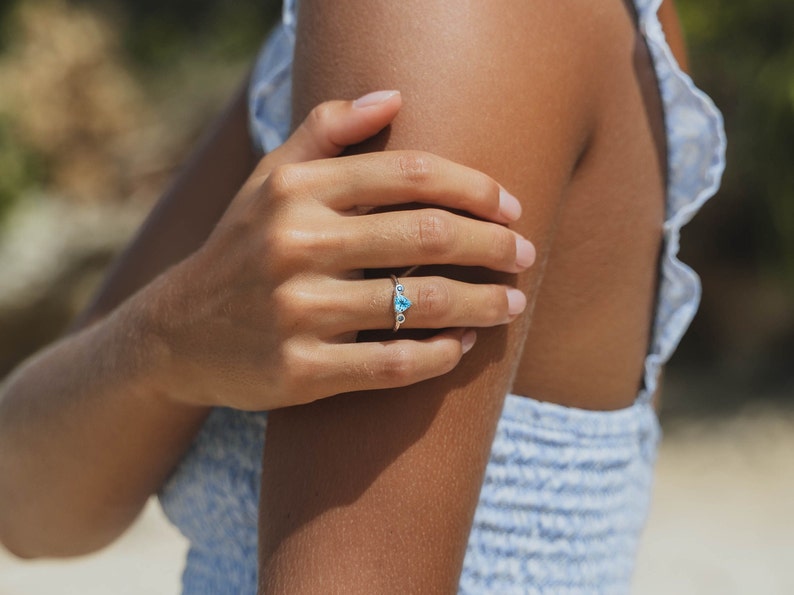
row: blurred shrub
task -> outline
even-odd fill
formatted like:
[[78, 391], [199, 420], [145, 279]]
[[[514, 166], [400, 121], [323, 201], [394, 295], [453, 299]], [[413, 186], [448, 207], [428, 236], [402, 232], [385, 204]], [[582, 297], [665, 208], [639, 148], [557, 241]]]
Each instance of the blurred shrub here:
[[682, 258], [696, 269], [703, 279], [703, 304], [669, 369], [708, 374], [709, 381], [690, 389], [681, 401], [701, 402], [754, 399], [761, 395], [794, 399], [794, 368], [790, 365], [794, 346], [794, 144], [794, 4], [789, 0], [737, 0], [727, 3], [710, 0], [677, 0], [688, 42], [694, 79], [714, 100], [725, 116], [728, 144], [727, 167], [719, 193], [682, 233]]
[[117, 199], [131, 190], [126, 176], [127, 160], [121, 145], [124, 137], [134, 132], [144, 120], [146, 109], [141, 91], [135, 80], [129, 75], [118, 50], [116, 32], [110, 24], [92, 12], [72, 7], [61, 1], [21, 3], [12, 15], [13, 32], [7, 36], [7, 50], [0, 63], [0, 110], [3, 136], [2, 165], [3, 177], [9, 175], [4, 194], [7, 202], [15, 191], [20, 192], [36, 173], [36, 183], [57, 188], [59, 195], [80, 200]]
[[721, 253], [758, 269], [763, 273], [785, 279], [790, 291], [794, 291], [794, 3], [789, 0], [736, 0], [728, 3], [717, 0], [679, 0], [682, 18], [690, 45], [695, 78], [713, 97], [725, 115], [729, 142], [728, 165], [721, 194], [721, 203], [732, 203], [727, 207], [735, 216], [730, 220], [721, 220], [724, 227], [717, 235]]
[[208, 119], [238, 81], [280, 9], [280, 3], [249, 0], [219, 1], [195, 0], [164, 3], [152, 0], [124, 1], [0, 0], [0, 50], [0, 219], [9, 206], [35, 188], [62, 199], [85, 201], [100, 200], [153, 199]]
[[25, 147], [16, 144], [13, 131], [13, 124], [10, 118], [0, 109], [0, 222], [19, 194], [20, 189], [32, 186], [43, 176], [43, 169], [37, 155]]
[[210, 55], [217, 59], [232, 61], [251, 58], [256, 49], [263, 40], [267, 30], [280, 14], [281, 4], [280, 0], [172, 0], [165, 2], [158, 0], [81, 0], [85, 4], [101, 8], [124, 22], [123, 33], [124, 44], [129, 53], [138, 63], [147, 68], [159, 69], [182, 60], [186, 53]]

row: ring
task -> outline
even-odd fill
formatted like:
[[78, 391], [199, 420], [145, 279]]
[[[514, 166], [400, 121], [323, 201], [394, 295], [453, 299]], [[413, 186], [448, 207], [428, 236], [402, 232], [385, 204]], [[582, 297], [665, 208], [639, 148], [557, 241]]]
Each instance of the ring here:
[[393, 329], [395, 332], [399, 329], [400, 325], [404, 323], [406, 319], [404, 312], [411, 307], [412, 303], [408, 298], [403, 295], [404, 287], [395, 275], [391, 275], [391, 279], [394, 285], [393, 292], [393, 306], [395, 318], [395, 323]]

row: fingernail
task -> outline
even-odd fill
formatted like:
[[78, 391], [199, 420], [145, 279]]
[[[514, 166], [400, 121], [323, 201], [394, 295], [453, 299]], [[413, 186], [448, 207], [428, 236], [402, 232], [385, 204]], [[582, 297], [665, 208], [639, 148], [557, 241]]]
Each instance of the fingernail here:
[[463, 355], [470, 351], [474, 344], [476, 340], [476, 332], [470, 328], [463, 336], [461, 344]]
[[375, 106], [381, 104], [400, 93], [396, 90], [385, 90], [383, 91], [378, 91], [367, 94], [357, 99], [353, 103], [353, 107], [358, 108], [363, 108]]
[[522, 268], [528, 268], [534, 263], [536, 255], [535, 247], [531, 242], [522, 237], [517, 235], [516, 238], [516, 264]]
[[507, 289], [508, 309], [508, 313], [511, 317], [519, 314], [525, 310], [527, 303], [526, 295], [520, 290], [513, 288]]
[[500, 187], [500, 203], [499, 207], [501, 214], [510, 220], [514, 221], [520, 218], [522, 210], [520, 202], [512, 195], [503, 188]]

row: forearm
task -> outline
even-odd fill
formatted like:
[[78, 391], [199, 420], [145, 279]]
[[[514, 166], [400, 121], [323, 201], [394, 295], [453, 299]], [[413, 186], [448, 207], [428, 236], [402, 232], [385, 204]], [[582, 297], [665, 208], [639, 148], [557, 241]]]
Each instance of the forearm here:
[[167, 269], [198, 250], [251, 171], [256, 160], [247, 131], [246, 80], [219, 117], [123, 254], [119, 257], [93, 301], [72, 325], [72, 334], [26, 362], [7, 380], [0, 395], [0, 540], [22, 556], [78, 554], [102, 546], [123, 531], [180, 458], [207, 413], [203, 410], [172, 404], [158, 392], [150, 343], [139, 325], [145, 317], [141, 294], [127, 300]]
[[6, 382], [0, 396], [0, 540], [13, 552], [26, 557], [75, 555], [92, 551], [110, 542], [129, 525], [184, 452], [206, 414], [206, 409], [177, 404], [164, 394], [163, 356], [156, 340], [150, 336], [142, 299], [132, 299], [100, 322], [80, 332], [67, 337], [25, 363]]

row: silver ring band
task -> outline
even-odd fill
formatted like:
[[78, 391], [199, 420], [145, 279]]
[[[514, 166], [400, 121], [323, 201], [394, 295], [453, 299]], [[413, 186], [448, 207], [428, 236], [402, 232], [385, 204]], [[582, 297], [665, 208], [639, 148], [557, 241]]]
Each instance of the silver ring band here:
[[393, 308], [395, 320], [393, 331], [397, 331], [406, 319], [404, 312], [412, 305], [411, 301], [403, 295], [404, 287], [397, 277], [394, 275], [390, 275], [393, 285]]

